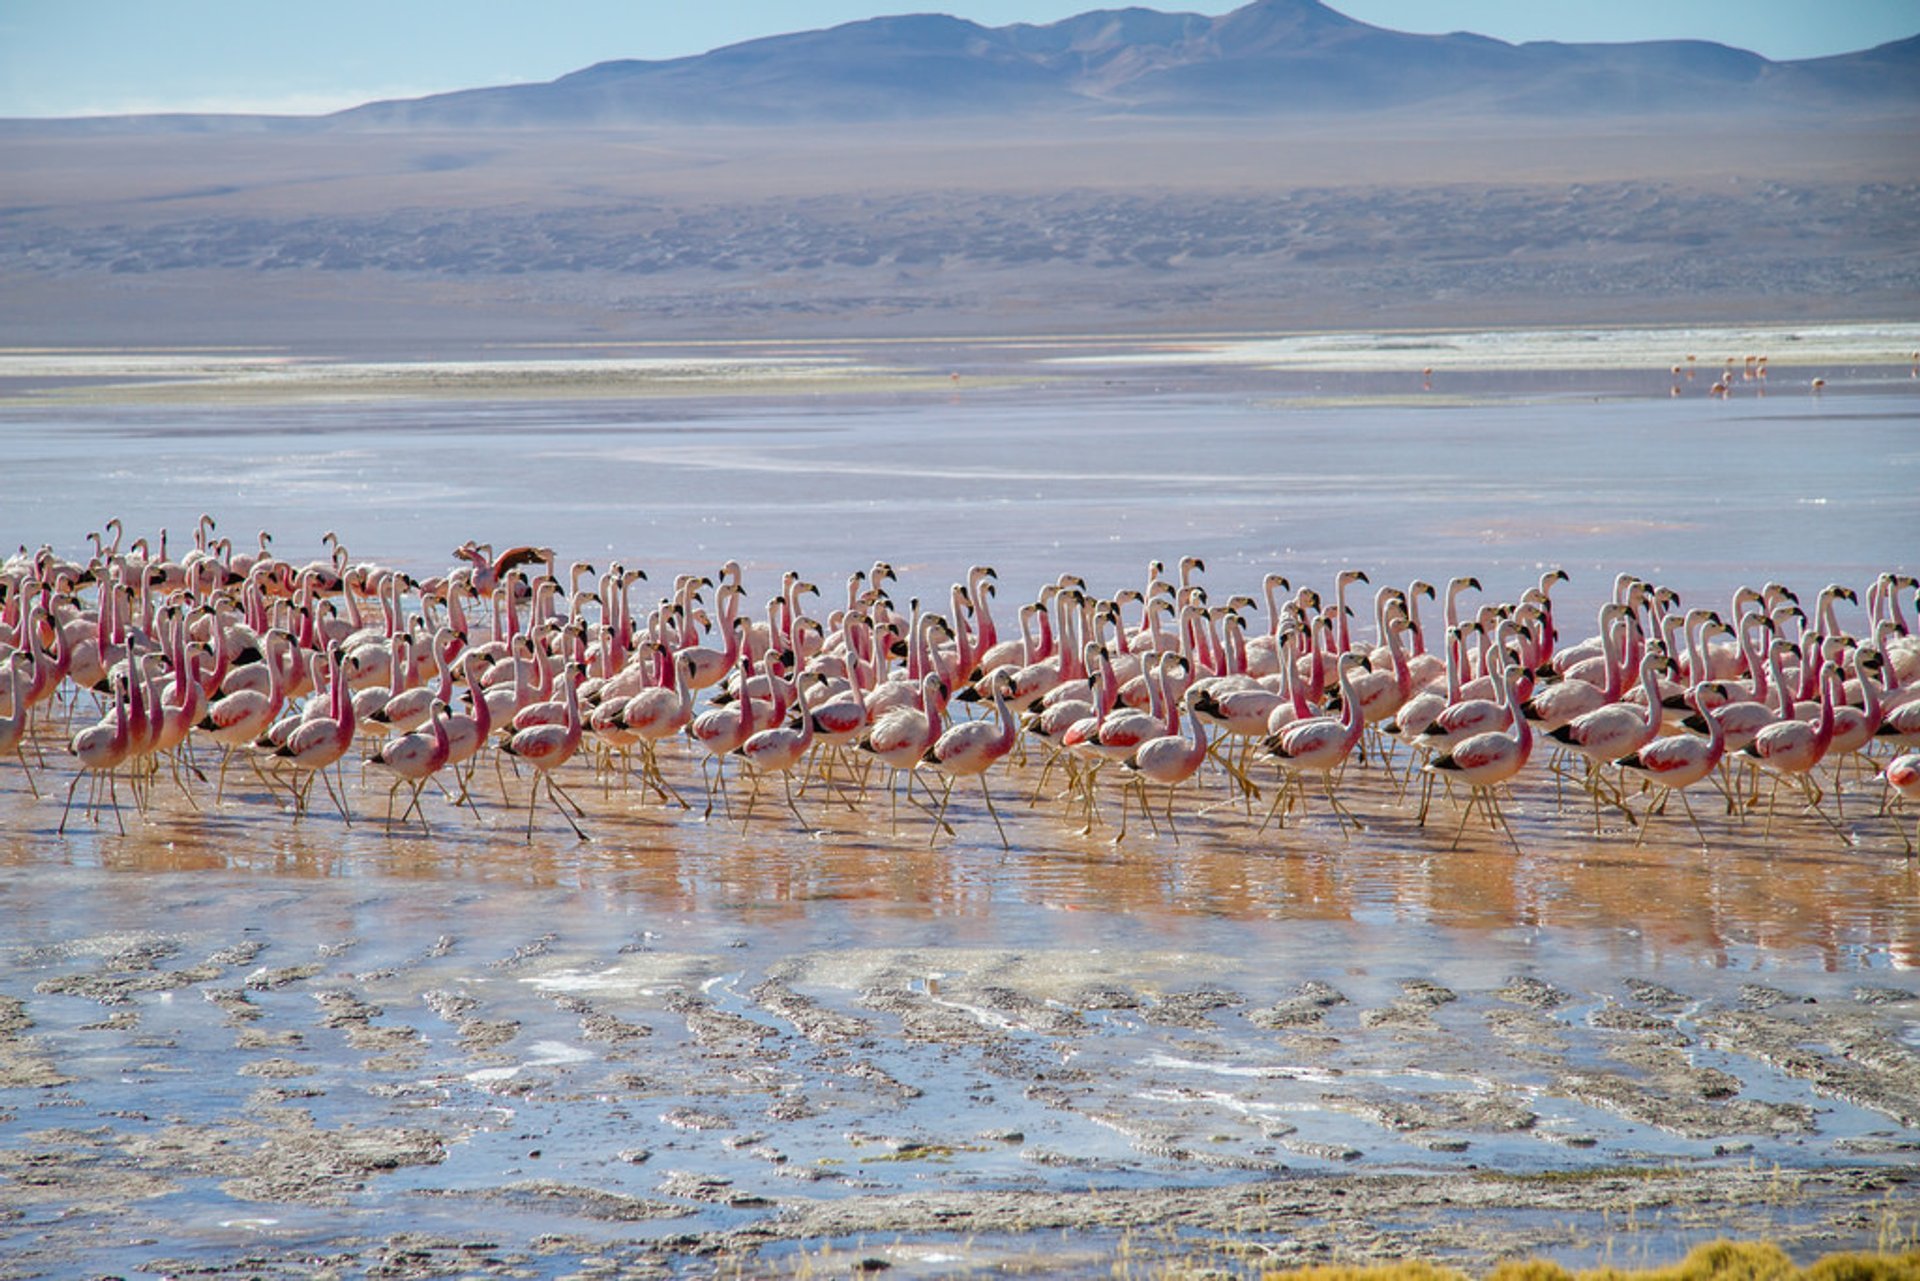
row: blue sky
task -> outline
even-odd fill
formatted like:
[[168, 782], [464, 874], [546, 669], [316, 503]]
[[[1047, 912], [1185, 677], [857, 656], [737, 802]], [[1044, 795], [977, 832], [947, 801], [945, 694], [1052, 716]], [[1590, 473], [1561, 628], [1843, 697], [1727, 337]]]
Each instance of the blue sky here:
[[[0, 0], [0, 116], [65, 115], [174, 110], [318, 112], [371, 100], [491, 84], [545, 80], [600, 60], [684, 56], [738, 41], [891, 13], [941, 10], [988, 25], [1051, 21], [1093, 8], [1121, 7], [1121, 0], [702, 0], [309, 0]], [[1672, 38], [1711, 39], [1782, 60], [1844, 52], [1920, 33], [1919, 0], [1377, 0], [1331, 0], [1335, 9], [1376, 25], [1421, 32], [1469, 30], [1511, 41], [1535, 39], [1615, 41]], [[1144, 0], [1156, 8], [1218, 14], [1236, 7], [1236, 0]]]

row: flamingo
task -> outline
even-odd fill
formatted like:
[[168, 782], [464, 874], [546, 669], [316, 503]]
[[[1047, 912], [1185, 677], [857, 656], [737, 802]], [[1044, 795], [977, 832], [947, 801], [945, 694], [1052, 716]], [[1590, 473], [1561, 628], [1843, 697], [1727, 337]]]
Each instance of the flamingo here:
[[893, 823], [896, 831], [900, 775], [905, 774], [910, 802], [913, 777], [912, 768], [937, 741], [942, 729], [939, 717], [945, 686], [937, 673], [929, 673], [922, 678], [918, 706], [891, 709], [874, 721], [866, 734], [856, 742], [859, 748], [872, 754], [889, 767], [889, 789], [893, 796]]
[[1298, 775], [1308, 772], [1320, 774], [1328, 801], [1335, 813], [1344, 840], [1347, 836], [1346, 821], [1352, 817], [1356, 829], [1363, 826], [1339, 801], [1332, 790], [1331, 774], [1344, 764], [1359, 741], [1366, 725], [1363, 709], [1353, 687], [1353, 671], [1365, 668], [1365, 656], [1345, 651], [1337, 664], [1336, 679], [1341, 699], [1341, 717], [1316, 717], [1294, 723], [1264, 742], [1265, 754], [1274, 759], [1288, 777], [1281, 787], [1259, 831], [1264, 832], [1290, 794], [1299, 798], [1304, 815], [1304, 796]]
[[367, 760], [394, 773], [398, 777], [389, 792], [386, 831], [391, 836], [393, 825], [393, 803], [399, 789], [410, 784], [412, 788], [409, 807], [402, 813], [400, 821], [404, 825], [411, 814], [419, 813], [423, 831], [430, 830], [419, 800], [425, 784], [449, 762], [450, 746], [446, 722], [449, 707], [443, 702], [435, 699], [429, 710], [430, 731], [409, 733], [384, 742]]
[[1820, 671], [1819, 716], [1813, 724], [1798, 719], [1784, 720], [1763, 729], [1743, 751], [1743, 755], [1775, 776], [1775, 786], [1770, 800], [1767, 830], [1770, 834], [1781, 782], [1790, 778], [1800, 784], [1811, 808], [1818, 812], [1819, 792], [1812, 779], [1812, 771], [1826, 755], [1834, 734], [1834, 688], [1840, 679], [1832, 663], [1825, 663]]
[[755, 773], [755, 787], [749, 798], [747, 811], [743, 819], [743, 829], [749, 824], [761, 781], [767, 774], [780, 774], [788, 806], [803, 829], [811, 834], [814, 830], [798, 809], [793, 796], [791, 777], [794, 769], [816, 741], [813, 720], [797, 697], [797, 690], [789, 686], [790, 699], [798, 713], [798, 725], [777, 724], [753, 734], [740, 745], [736, 752]]
[[5, 663], [8, 688], [10, 694], [8, 715], [0, 718], [0, 754], [11, 754], [19, 759], [24, 775], [35, 798], [40, 795], [22, 749], [28, 723], [29, 708], [25, 697], [27, 684], [21, 668], [31, 662], [30, 656], [17, 652]]
[[[726, 757], [734, 753], [754, 732], [754, 700], [746, 690], [753, 677], [753, 658], [750, 651], [743, 649], [738, 657], [742, 695], [733, 706], [710, 709], [694, 718], [687, 732], [708, 755], [702, 762], [702, 780], [705, 787], [705, 773], [708, 760], [715, 764], [717, 785], [730, 818], [731, 814], [730, 799], [726, 793], [724, 767]], [[707, 804], [703, 819], [711, 817], [714, 787], [706, 786]]]
[[698, 662], [682, 650], [672, 660], [674, 683], [671, 688], [655, 687], [641, 691], [626, 700], [617, 715], [621, 727], [638, 738], [642, 745], [644, 779], [659, 793], [663, 803], [669, 795], [684, 809], [691, 808], [666, 779], [659, 765], [656, 750], [658, 743], [684, 730], [691, 724], [693, 707], [691, 681]]
[[[1892, 760], [1883, 772], [1883, 780], [1895, 793], [1900, 803], [1911, 802], [1920, 802], [1920, 753], [1910, 753]], [[1915, 839], [1908, 839], [1902, 827], [1901, 832], [1907, 855], [1915, 854], [1916, 840], [1920, 840], [1920, 823], [1916, 823]]]
[[[1177, 734], [1162, 736], [1142, 742], [1120, 765], [1131, 775], [1129, 784], [1139, 790], [1140, 808], [1157, 832], [1146, 790], [1148, 782], [1164, 785], [1168, 791], [1165, 813], [1169, 830], [1178, 835], [1173, 816], [1173, 797], [1175, 788], [1195, 775], [1207, 756], [1208, 741], [1197, 705], [1198, 693], [1190, 690], [1185, 699], [1191, 736]], [[1126, 793], [1123, 789], [1120, 831], [1114, 839], [1117, 845], [1126, 835], [1127, 810]]]
[[[1666, 661], [1650, 652], [1641, 659], [1639, 671], [1641, 686], [1646, 695], [1644, 709], [1622, 701], [1601, 707], [1551, 731], [1549, 736], [1580, 754], [1588, 763], [1585, 784], [1593, 798], [1595, 830], [1599, 828], [1600, 768], [1642, 748], [1653, 741], [1661, 726], [1663, 706], [1657, 683], [1659, 667]], [[1617, 796], [1612, 802], [1633, 822], [1633, 814]]]
[[991, 678], [996, 721], [971, 721], [952, 726], [943, 733], [925, 753], [922, 763], [947, 777], [930, 845], [943, 825], [955, 782], [960, 776], [973, 775], [979, 779], [986, 806], [995, 823], [1005, 850], [1011, 847], [992, 801], [985, 777], [987, 770], [1012, 750], [1018, 731], [1008, 701], [1010, 681], [1004, 673]]
[[111, 721], [104, 720], [75, 734], [70, 743], [70, 751], [79, 761], [80, 769], [70, 784], [58, 832], [64, 833], [76, 787], [83, 777], [90, 778], [89, 813], [97, 815], [96, 798], [99, 779], [104, 775], [108, 783], [109, 801], [113, 807], [120, 833], [125, 836], [124, 820], [119, 809], [114, 781], [116, 770], [128, 760], [131, 743], [129, 719], [130, 701], [120, 693], [121, 678], [114, 677], [112, 694], [113, 712]]
[[1853, 656], [1862, 705], [1858, 707], [1837, 704], [1834, 711], [1835, 728], [1825, 759], [1833, 763], [1836, 813], [1844, 818], [1841, 771], [1848, 757], [1862, 752], [1873, 740], [1883, 720], [1882, 692], [1867, 675], [1867, 667], [1881, 657], [1872, 646], [1861, 646]]
[[1511, 732], [1495, 730], [1476, 734], [1456, 744], [1450, 751], [1430, 761], [1425, 769], [1459, 774], [1470, 784], [1470, 795], [1451, 848], [1457, 849], [1476, 801], [1504, 828], [1518, 853], [1519, 844], [1492, 790], [1517, 775], [1530, 757], [1534, 741], [1529, 724], [1519, 710], [1515, 688], [1522, 674], [1518, 666], [1509, 666], [1498, 670], [1496, 679], [1501, 699], [1510, 713]]
[[234, 753], [256, 741], [269, 728], [284, 703], [284, 679], [276, 648], [283, 643], [291, 650], [291, 636], [283, 630], [271, 628], [264, 640], [264, 662], [268, 683], [264, 691], [246, 688], [228, 694], [209, 705], [197, 726], [225, 749], [217, 780], [215, 805], [220, 804], [224, 794], [224, 779]]
[[540, 787], [544, 782], [551, 800], [581, 841], [590, 839], [565, 807], [570, 806], [577, 813], [584, 813], [553, 779], [553, 772], [573, 756], [579, 747], [584, 729], [579, 710], [577, 688], [582, 672], [580, 664], [569, 662], [562, 678], [564, 718], [560, 723], [537, 724], [517, 730], [501, 748], [504, 752], [533, 766], [536, 772], [530, 795], [527, 842], [532, 843], [534, 818]]
[[351, 746], [356, 730], [354, 707], [343, 671], [343, 651], [337, 644], [329, 650], [329, 694], [330, 714], [303, 721], [272, 754], [296, 770], [307, 775], [306, 783], [292, 787], [296, 816], [304, 812], [314, 776], [319, 777], [345, 822], [352, 823], [344, 801], [324, 772], [343, 758]]
[[[1659, 787], [1662, 791], [1647, 810], [1636, 845], [1645, 839], [1651, 816], [1663, 807], [1668, 797], [1677, 793], [1705, 848], [1707, 839], [1685, 795], [1685, 789], [1707, 777], [1718, 767], [1727, 749], [1726, 734], [1717, 715], [1705, 712], [1709, 735], [1704, 741], [1691, 733], [1656, 738], [1618, 761], [1622, 768]], [[1705, 695], [1705, 682], [1697, 682], [1686, 696], [1692, 705], [1699, 708]]]

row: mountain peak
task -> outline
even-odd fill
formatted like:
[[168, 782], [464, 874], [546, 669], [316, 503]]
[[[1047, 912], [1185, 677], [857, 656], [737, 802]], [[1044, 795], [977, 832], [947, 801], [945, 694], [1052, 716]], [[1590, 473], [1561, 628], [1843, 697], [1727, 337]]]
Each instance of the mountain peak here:
[[1221, 16], [1214, 24], [1215, 34], [1221, 44], [1250, 49], [1269, 48], [1281, 43], [1311, 43], [1330, 35], [1366, 28], [1362, 24], [1315, 0], [1252, 0], [1252, 2]]

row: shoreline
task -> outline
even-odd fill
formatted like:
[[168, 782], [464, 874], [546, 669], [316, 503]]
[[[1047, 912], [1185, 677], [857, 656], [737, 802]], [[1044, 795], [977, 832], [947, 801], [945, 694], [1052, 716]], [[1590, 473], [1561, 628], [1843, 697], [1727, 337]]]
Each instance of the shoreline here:
[[496, 344], [458, 356], [368, 360], [318, 348], [146, 347], [0, 348], [0, 409], [69, 406], [250, 406], [499, 400], [594, 401], [741, 397], [755, 399], [934, 395], [1016, 389], [1050, 381], [1093, 384], [1103, 375], [1174, 374], [1250, 381], [1325, 376], [1400, 380], [1358, 394], [1412, 396], [1404, 379], [1417, 378], [1431, 403], [1434, 378], [1478, 381], [1484, 387], [1520, 377], [1639, 378], [1648, 389], [1699, 395], [1723, 373], [1735, 396], [1767, 392], [1768, 367], [1781, 371], [1773, 391], [1806, 391], [1810, 370], [1840, 391], [1842, 372], [1855, 379], [1880, 371], [1920, 375], [1920, 323], [1824, 322], [1805, 325], [1520, 326], [1480, 330], [1435, 328], [998, 336], [876, 339], [542, 342]]

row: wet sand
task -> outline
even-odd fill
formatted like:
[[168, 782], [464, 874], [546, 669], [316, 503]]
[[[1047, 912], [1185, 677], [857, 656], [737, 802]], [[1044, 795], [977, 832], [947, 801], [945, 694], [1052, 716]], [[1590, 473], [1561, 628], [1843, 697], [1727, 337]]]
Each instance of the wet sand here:
[[[0, 761], [0, 1275], [667, 1275], [848, 1269], [872, 1258], [907, 1276], [978, 1266], [1108, 1276], [1118, 1259], [1198, 1255], [1222, 1269], [1417, 1254], [1470, 1264], [1530, 1251], [1572, 1262], [1661, 1262], [1714, 1235], [1771, 1236], [1796, 1252], [1911, 1244], [1919, 1234], [1920, 874], [1868, 779], [1845, 784], [1844, 836], [1807, 815], [1730, 817], [1698, 797], [1708, 850], [1676, 811], [1639, 833], [1558, 800], [1551, 775], [1529, 773], [1512, 808], [1519, 848], [1475, 823], [1454, 851], [1450, 808], [1422, 828], [1376, 761], [1341, 785], [1367, 830], [1347, 840], [1323, 807], [1262, 836], [1241, 805], [1181, 801], [1177, 837], [1139, 823], [1115, 846], [1116, 800], [1089, 836], [1039, 788], [1039, 757], [992, 779], [1013, 847], [1003, 851], [977, 793], [958, 793], [950, 837], [914, 810], [803, 795], [811, 837], [777, 804], [746, 827], [573, 773], [589, 844], [545, 811], [526, 842], [526, 780], [482, 778], [480, 820], [429, 795], [430, 833], [384, 834], [384, 786], [349, 773], [352, 826], [322, 806], [300, 820], [244, 772], [220, 810], [195, 811], [163, 780], [153, 813], [55, 830], [60, 808]], [[1717, 601], [1737, 582], [1777, 576], [1809, 589], [1911, 564], [1914, 392], [1903, 367], [1864, 367], [1822, 396], [1668, 397], [1665, 369], [1481, 378], [1428, 399], [1394, 370], [1339, 375], [1050, 365], [997, 352], [935, 395], [906, 387], [779, 406], [752, 395], [647, 404], [396, 398], [368, 405], [102, 405], [36, 397], [0, 409], [0, 431], [31, 470], [0, 534], [79, 551], [79, 521], [186, 528], [201, 507], [299, 546], [334, 525], [363, 553], [431, 571], [460, 538], [542, 533], [566, 557], [615, 555], [660, 577], [741, 555], [757, 588], [791, 563], [823, 580], [887, 555], [929, 596], [972, 560], [993, 560], [1016, 593], [1069, 568], [1106, 590], [1135, 583], [1148, 557], [1202, 551], [1218, 591], [1253, 590], [1264, 567], [1315, 582], [1354, 562], [1385, 578], [1478, 571], [1496, 598], [1565, 562], [1570, 631], [1627, 567]], [[1756, 461], [1702, 512], [1697, 475], [1740, 443]], [[507, 495], [565, 483], [587, 458], [601, 467], [558, 508], [515, 512]], [[667, 774], [697, 808], [701, 784], [675, 749]], [[68, 777], [51, 740], [41, 790], [61, 792]]]

